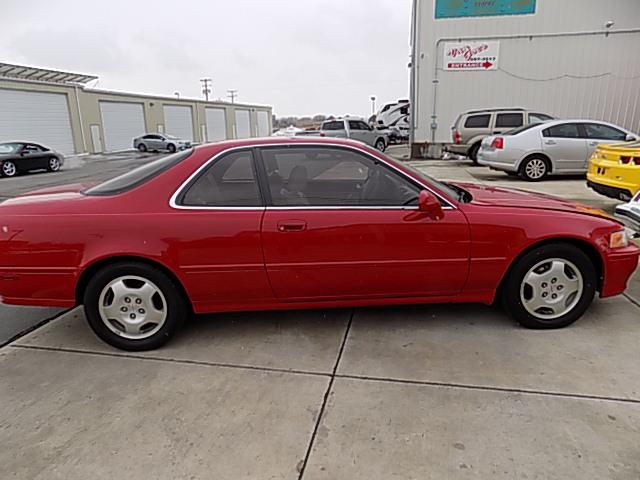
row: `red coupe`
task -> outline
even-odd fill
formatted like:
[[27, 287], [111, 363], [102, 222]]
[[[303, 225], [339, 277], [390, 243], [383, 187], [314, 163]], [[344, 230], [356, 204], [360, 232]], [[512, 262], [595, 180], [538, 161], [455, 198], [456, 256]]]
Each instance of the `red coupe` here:
[[98, 336], [111, 345], [128, 351], [157, 348], [174, 335], [187, 316], [194, 313], [454, 302], [495, 303], [498, 299], [521, 325], [533, 328], [556, 328], [571, 324], [585, 312], [597, 291], [602, 298], [622, 293], [638, 264], [639, 248], [629, 243], [624, 227], [601, 211], [553, 197], [514, 190], [468, 184], [440, 182], [357, 142], [306, 138], [245, 140], [212, 144], [168, 156], [99, 185], [79, 185], [42, 190], [0, 204], [0, 295], [6, 304], [72, 307], [83, 303], [88, 322]]

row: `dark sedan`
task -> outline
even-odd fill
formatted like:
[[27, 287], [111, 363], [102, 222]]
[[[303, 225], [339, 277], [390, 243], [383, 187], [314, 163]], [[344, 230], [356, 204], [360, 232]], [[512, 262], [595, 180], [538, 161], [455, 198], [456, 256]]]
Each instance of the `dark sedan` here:
[[14, 177], [19, 173], [34, 170], [47, 170], [51, 172], [59, 171], [64, 162], [64, 156], [40, 144], [21, 142], [6, 142], [0, 144], [0, 171], [3, 177]]

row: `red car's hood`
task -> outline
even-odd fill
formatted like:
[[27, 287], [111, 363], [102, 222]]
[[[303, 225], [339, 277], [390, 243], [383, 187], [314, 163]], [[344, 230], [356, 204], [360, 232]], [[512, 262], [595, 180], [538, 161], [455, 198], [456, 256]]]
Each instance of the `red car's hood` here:
[[472, 203], [478, 205], [527, 208], [551, 210], [585, 214], [613, 219], [614, 218], [605, 212], [605, 211], [550, 195], [539, 193], [535, 193], [522, 190], [473, 184], [461, 183], [454, 183], [467, 191], [473, 196]]

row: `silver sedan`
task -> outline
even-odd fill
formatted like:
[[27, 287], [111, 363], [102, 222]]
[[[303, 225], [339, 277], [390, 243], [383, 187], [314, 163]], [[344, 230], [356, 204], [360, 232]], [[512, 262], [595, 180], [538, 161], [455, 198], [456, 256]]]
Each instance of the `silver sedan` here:
[[605, 122], [586, 120], [556, 120], [539, 124], [525, 126], [498, 136], [491, 136], [484, 139], [478, 154], [478, 163], [496, 170], [501, 170], [529, 181], [540, 181], [549, 175], [576, 174], [586, 173], [589, 160], [598, 145], [637, 140], [639, 136], [621, 127]]
[[155, 133], [157, 134], [148, 134], [134, 139], [132, 146], [142, 152], [153, 151], [168, 151], [172, 153], [177, 152], [175, 151], [191, 148], [191, 142], [166, 134]]

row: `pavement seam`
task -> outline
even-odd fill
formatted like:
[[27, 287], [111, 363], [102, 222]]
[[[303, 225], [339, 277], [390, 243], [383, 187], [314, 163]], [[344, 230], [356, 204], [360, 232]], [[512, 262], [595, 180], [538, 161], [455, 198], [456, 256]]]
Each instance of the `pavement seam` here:
[[65, 353], [81, 354], [105, 357], [110, 357], [170, 363], [224, 368], [240, 370], [257, 371], [271, 373], [282, 373], [308, 376], [329, 377], [332, 375], [327, 372], [314, 372], [310, 371], [269, 367], [211, 362], [204, 361], [148, 356], [111, 352], [103, 352], [55, 347], [48, 347], [32, 345], [11, 345], [12, 348]]
[[639, 308], [640, 308], [640, 302], [626, 293], [624, 293], [623, 296], [628, 300], [635, 306]]
[[32, 326], [25, 330], [18, 333], [5, 342], [0, 343], [0, 349], [14, 342], [38, 329], [68, 313], [73, 309], [69, 309], [62, 312], [56, 314]]
[[338, 374], [334, 378], [370, 382], [400, 384], [418, 386], [424, 386], [440, 388], [461, 389], [482, 391], [544, 396], [586, 400], [591, 400], [640, 405], [640, 399], [635, 399], [594, 395], [536, 390], [489, 386], [466, 384], [413, 380], [386, 378], [388, 377], [374, 377], [358, 375]]
[[355, 313], [355, 308], [351, 312], [350, 316], [336, 360], [327, 388], [325, 392], [321, 406], [306, 453], [299, 471], [298, 480], [302, 480], [304, 476], [308, 462], [310, 458], [318, 431], [319, 427], [324, 416], [331, 391], [333, 387], [341, 359], [342, 359], [352, 324]]

